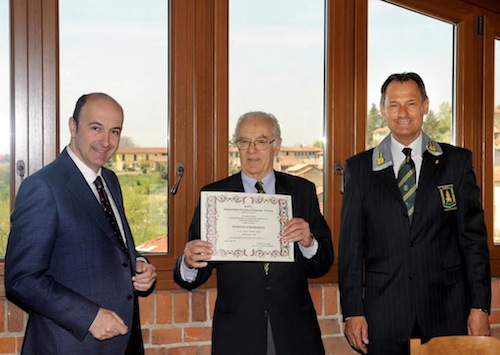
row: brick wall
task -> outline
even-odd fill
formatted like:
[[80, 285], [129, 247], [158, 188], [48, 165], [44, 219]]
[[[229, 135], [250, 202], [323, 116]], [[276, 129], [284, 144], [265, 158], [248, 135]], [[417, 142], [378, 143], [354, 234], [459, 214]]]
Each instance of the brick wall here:
[[[141, 298], [141, 320], [146, 351], [146, 355], [210, 355], [211, 321], [217, 291], [211, 289], [190, 292], [186, 291], [158, 291], [146, 298]], [[348, 354], [355, 354], [350, 348], [342, 333], [342, 323], [339, 304], [338, 284], [310, 285], [310, 290], [317, 312], [327, 354], [343, 355]], [[3, 297], [0, 300], [0, 354], [20, 354], [25, 325], [29, 315]], [[492, 278], [492, 312], [490, 318], [492, 326], [492, 332], [495, 337], [500, 338], [500, 278]]]

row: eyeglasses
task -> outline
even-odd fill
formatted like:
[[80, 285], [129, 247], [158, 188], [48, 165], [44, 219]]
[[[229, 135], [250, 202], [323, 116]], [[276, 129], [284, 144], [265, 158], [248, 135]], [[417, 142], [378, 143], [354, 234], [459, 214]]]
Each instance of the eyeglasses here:
[[266, 139], [258, 139], [254, 141], [246, 140], [240, 140], [236, 141], [236, 145], [239, 150], [246, 150], [250, 148], [251, 144], [255, 144], [254, 145], [257, 150], [267, 150], [272, 143], [275, 142], [275, 139], [269, 141]]

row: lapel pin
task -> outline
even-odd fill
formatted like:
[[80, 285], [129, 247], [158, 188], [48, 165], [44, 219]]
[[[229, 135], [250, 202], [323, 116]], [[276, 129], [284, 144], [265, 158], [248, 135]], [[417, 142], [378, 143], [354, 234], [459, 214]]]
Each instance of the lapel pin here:
[[377, 161], [378, 165], [380, 165], [384, 164], [385, 160], [383, 156], [383, 153], [381, 152], [379, 152]]

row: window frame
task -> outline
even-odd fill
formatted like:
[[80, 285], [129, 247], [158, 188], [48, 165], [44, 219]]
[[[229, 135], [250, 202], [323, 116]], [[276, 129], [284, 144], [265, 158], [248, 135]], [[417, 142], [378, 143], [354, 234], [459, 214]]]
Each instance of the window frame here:
[[[482, 109], [481, 122], [484, 128], [483, 140], [484, 144], [484, 163], [480, 167], [484, 177], [483, 182], [482, 196], [485, 215], [485, 219], [489, 237], [488, 241], [490, 254], [490, 264], [492, 276], [500, 276], [500, 245], [495, 245], [493, 240], [494, 232], [494, 174], [493, 143], [494, 130], [495, 80], [494, 75], [483, 75], [484, 79], [483, 86], [484, 95]], [[500, 40], [500, 4], [498, 14], [486, 11], [480, 15], [483, 16], [483, 44], [484, 73], [495, 73], [495, 54], [500, 56], [500, 53], [495, 53], [495, 40]]]
[[[185, 170], [177, 194], [169, 197], [169, 253], [160, 255], [147, 255], [158, 271], [157, 290], [178, 288], [173, 281], [173, 270], [177, 256], [182, 254], [189, 226], [201, 186], [228, 175], [228, 32], [229, 0], [198, 1], [194, 0], [169, 0], [169, 64], [170, 79], [169, 86], [169, 177], [176, 177], [176, 164], [183, 163]], [[12, 79], [12, 126], [14, 130], [12, 162], [12, 202], [22, 180], [15, 173], [15, 162], [25, 160], [28, 175], [54, 160], [59, 151], [58, 72], [58, 0], [10, 0], [11, 17]], [[342, 177], [337, 174], [347, 158], [365, 149], [365, 132], [367, 105], [367, 0], [326, 0], [325, 85], [325, 134], [327, 141], [325, 148], [325, 217], [332, 230], [336, 252], [340, 227], [341, 193]], [[493, 69], [491, 38], [500, 35], [500, 30], [493, 25], [499, 22], [500, 11], [498, 7], [489, 12], [481, 7], [489, 5], [482, 0], [443, 0], [430, 3], [417, 0], [387, 0], [387, 2], [455, 23], [457, 31], [456, 76], [456, 144], [472, 150], [478, 181], [481, 188], [488, 230], [492, 231], [492, 179], [484, 178], [492, 176], [491, 142], [492, 132], [491, 113], [484, 107], [491, 107], [491, 80], [482, 81], [483, 73]], [[492, 275], [500, 276], [500, 248], [491, 244]], [[315, 283], [337, 282], [337, 261], [328, 276], [311, 281]], [[484, 16], [485, 25], [483, 39], [477, 34], [478, 16]], [[216, 282], [213, 276], [203, 288], [215, 287]], [[0, 262], [0, 278], [3, 278], [3, 258]], [[4, 293], [2, 284], [0, 294]]]

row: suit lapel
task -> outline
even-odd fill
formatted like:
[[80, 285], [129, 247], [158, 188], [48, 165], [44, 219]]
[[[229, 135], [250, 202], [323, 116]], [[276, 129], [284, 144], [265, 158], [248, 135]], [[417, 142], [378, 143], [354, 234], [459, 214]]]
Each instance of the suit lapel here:
[[386, 186], [391, 194], [392, 195], [404, 205], [400, 191], [397, 184], [397, 181], [394, 175], [393, 167], [391, 164], [391, 166], [385, 169], [378, 172], [374, 172], [383, 182]]
[[406, 207], [402, 198], [394, 172], [394, 166], [391, 148], [391, 135], [388, 135], [379, 145], [372, 150], [371, 159], [372, 172], [377, 177], [381, 179], [386, 186], [393, 197], [400, 202], [405, 211]]
[[418, 195], [426, 193], [428, 189], [435, 187], [435, 184], [431, 182], [436, 179], [436, 177], [443, 163], [444, 155], [434, 156], [428, 152], [424, 152], [423, 158], [417, 193], [416, 203], [418, 203]]
[[229, 191], [240, 192], [244, 192], [244, 188], [241, 175], [241, 172], [238, 173], [233, 175], [229, 177], [228, 182], [228, 189]]
[[275, 188], [276, 192], [276, 194], [279, 194], [292, 195], [293, 189], [293, 188], [288, 181], [284, 175], [278, 172], [275, 172], [276, 184]]
[[[416, 195], [416, 205], [418, 205], [419, 195], [425, 195], [429, 189], [436, 185], [432, 182], [436, 177], [442, 164], [443, 155], [435, 156], [426, 151], [424, 152], [421, 170]], [[400, 203], [405, 210], [406, 208], [402, 198], [401, 193], [398, 187], [396, 178], [395, 178], [392, 165], [390, 167], [375, 173], [385, 184], [390, 192]]]
[[68, 178], [67, 187], [71, 195], [75, 197], [75, 202], [81, 206], [95, 219], [96, 223], [105, 233], [117, 247], [121, 249], [118, 241], [114, 234], [113, 229], [104, 212], [100, 204], [78, 168], [69, 156], [64, 150], [59, 158], [63, 166], [63, 170], [67, 172]]

